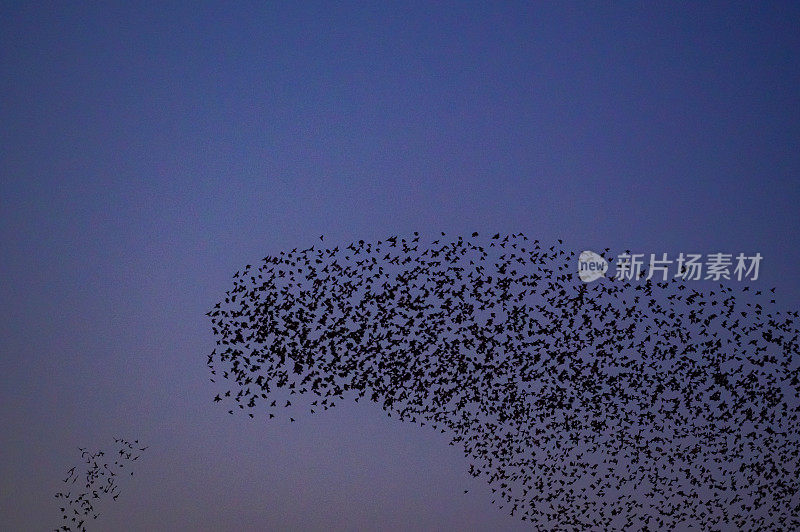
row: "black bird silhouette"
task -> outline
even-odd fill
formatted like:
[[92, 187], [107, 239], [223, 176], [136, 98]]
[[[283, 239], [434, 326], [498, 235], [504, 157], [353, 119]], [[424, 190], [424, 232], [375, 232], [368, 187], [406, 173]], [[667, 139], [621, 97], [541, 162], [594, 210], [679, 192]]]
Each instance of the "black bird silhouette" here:
[[668, 281], [604, 279], [586, 286], [577, 279], [577, 253], [518, 234], [492, 236], [487, 247], [474, 237], [446, 240], [444, 233], [427, 245], [414, 238], [395, 236], [376, 242], [358, 241], [338, 248], [283, 251], [234, 276], [234, 286], [209, 313], [217, 341], [208, 363], [213, 375], [221, 374], [234, 387], [223, 394], [229, 413], [274, 407], [277, 399], [286, 400], [286, 408], [328, 410], [338, 400], [367, 398], [380, 404], [390, 417], [429, 426], [448, 435], [470, 460], [469, 474], [489, 482], [496, 506], [541, 530], [682, 529], [799, 530], [800, 378], [798, 312], [782, 311], [758, 292], [673, 278]]
[[[125, 464], [137, 460], [140, 456], [139, 452], [146, 450], [150, 446], [138, 447], [138, 439], [132, 443], [126, 439], [114, 437], [116, 452], [108, 453], [101, 450], [91, 453], [85, 448], [79, 448], [82, 463], [68, 470], [67, 478], [62, 481], [69, 486], [76, 484], [76, 489], [84, 489], [79, 493], [73, 489], [56, 493], [55, 498], [59, 500], [62, 525], [54, 530], [86, 532], [86, 518], [91, 515], [94, 520], [100, 515], [94, 506], [106, 495], [110, 495], [113, 500], [117, 500], [120, 492], [116, 477]], [[107, 454], [116, 458], [112, 465], [104, 458]], [[81, 472], [76, 471], [79, 467], [83, 468]]]

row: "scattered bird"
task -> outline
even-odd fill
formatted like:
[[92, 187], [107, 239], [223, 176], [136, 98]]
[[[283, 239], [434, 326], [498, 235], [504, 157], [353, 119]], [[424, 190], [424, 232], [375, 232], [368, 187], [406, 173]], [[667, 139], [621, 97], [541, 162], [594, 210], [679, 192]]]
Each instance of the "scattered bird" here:
[[[79, 448], [81, 455], [81, 465], [70, 468], [63, 482], [69, 486], [76, 484], [75, 488], [84, 490], [79, 493], [73, 489], [56, 493], [55, 498], [59, 500], [62, 525], [54, 530], [59, 531], [86, 531], [86, 518], [91, 515], [94, 520], [100, 515], [95, 506], [104, 495], [110, 495], [113, 500], [117, 500], [119, 495], [119, 486], [115, 478], [126, 463], [136, 461], [140, 456], [139, 452], [146, 450], [150, 446], [140, 447], [138, 440], [131, 442], [125, 439], [114, 437], [116, 452], [110, 453], [101, 450], [91, 453], [85, 448]], [[112, 464], [104, 458], [107, 454], [117, 458]], [[76, 471], [82, 465], [82, 471]], [[134, 476], [132, 470], [129, 475]]]

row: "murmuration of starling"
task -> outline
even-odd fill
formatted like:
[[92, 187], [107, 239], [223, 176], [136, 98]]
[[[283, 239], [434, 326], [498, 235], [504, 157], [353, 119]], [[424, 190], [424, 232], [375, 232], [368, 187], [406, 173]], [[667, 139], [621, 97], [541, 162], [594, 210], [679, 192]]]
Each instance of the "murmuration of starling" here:
[[540, 530], [629, 529], [654, 530], [697, 528], [703, 530], [800, 529], [799, 408], [798, 312], [779, 310], [768, 290], [751, 290], [743, 284], [699, 283], [672, 277], [669, 281], [604, 279], [588, 285], [578, 281], [576, 254], [560, 242], [550, 246], [521, 234], [461, 237], [438, 236], [422, 242], [417, 234], [339, 246], [286, 250], [235, 273], [233, 286], [209, 312], [217, 344], [207, 359], [215, 385], [225, 387], [212, 399], [229, 412], [277, 422], [284, 407], [292, 413], [291, 422], [349, 399], [375, 401], [393, 418], [436, 428], [465, 451], [471, 476], [486, 479], [494, 505]]

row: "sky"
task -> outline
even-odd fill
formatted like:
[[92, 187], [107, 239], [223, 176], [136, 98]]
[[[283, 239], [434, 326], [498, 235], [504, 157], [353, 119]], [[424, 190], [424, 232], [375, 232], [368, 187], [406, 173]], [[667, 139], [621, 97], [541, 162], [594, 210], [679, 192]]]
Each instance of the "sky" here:
[[9, 530], [43, 529], [59, 521], [54, 495], [66, 470], [79, 459], [78, 447], [108, 448], [116, 435], [151, 445], [117, 502], [103, 506], [96, 530], [525, 530], [520, 522], [491, 506], [487, 485], [467, 475], [468, 461], [441, 433], [390, 418], [376, 404], [342, 404], [321, 415], [270, 426], [214, 409], [206, 359], [215, 342], [206, 313], [232, 285], [232, 273], [269, 254], [316, 243], [321, 233], [330, 245], [412, 234], [518, 233], [584, 250], [611, 247], [645, 253], [762, 253], [759, 287], [777, 287], [778, 304], [796, 310], [800, 301], [800, 229], [800, 5], [794, 2], [612, 2], [448, 3], [404, 2], [70, 3], [0, 2], [0, 519]]

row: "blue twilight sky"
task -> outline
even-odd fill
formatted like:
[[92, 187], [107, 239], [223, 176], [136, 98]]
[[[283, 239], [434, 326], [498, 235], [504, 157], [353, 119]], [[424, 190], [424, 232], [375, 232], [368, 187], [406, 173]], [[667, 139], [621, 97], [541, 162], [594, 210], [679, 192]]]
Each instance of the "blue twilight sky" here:
[[205, 313], [231, 285], [233, 271], [283, 249], [314, 244], [323, 232], [331, 245], [413, 232], [522, 232], [545, 241], [561, 238], [576, 250], [610, 247], [641, 252], [762, 253], [761, 286], [778, 286], [779, 304], [796, 309], [800, 300], [800, 238], [800, 5], [796, 2], [576, 2], [484, 3], [380, 2], [78, 3], [0, 2], [0, 521], [11, 530], [45, 529], [58, 521], [53, 494], [81, 446], [108, 447], [116, 434], [152, 445], [117, 502], [104, 507], [98, 530], [183, 530], [525, 529], [491, 505], [487, 485], [468, 476], [464, 455], [426, 427], [395, 422], [376, 406], [343, 403], [325, 414], [269, 425], [213, 409], [205, 359], [215, 343]]

